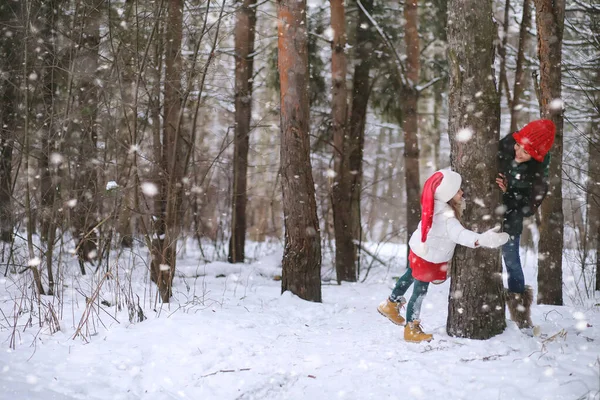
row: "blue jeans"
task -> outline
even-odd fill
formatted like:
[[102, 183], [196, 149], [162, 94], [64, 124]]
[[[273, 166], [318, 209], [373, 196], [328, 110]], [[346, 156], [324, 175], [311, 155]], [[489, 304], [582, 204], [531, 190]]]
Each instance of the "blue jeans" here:
[[514, 235], [516, 236], [511, 236], [508, 242], [502, 246], [502, 253], [508, 276], [508, 291], [516, 293], [523, 293], [525, 289], [524, 276], [520, 259], [519, 249], [520, 245], [520, 235]]
[[403, 276], [399, 278], [389, 298], [393, 302], [406, 302], [403, 295], [404, 295], [412, 283], [414, 283], [413, 292], [407, 306], [407, 311], [406, 318], [408, 322], [411, 322], [419, 319], [422, 303], [428, 290], [429, 282], [423, 282], [413, 278], [412, 271], [409, 267]]

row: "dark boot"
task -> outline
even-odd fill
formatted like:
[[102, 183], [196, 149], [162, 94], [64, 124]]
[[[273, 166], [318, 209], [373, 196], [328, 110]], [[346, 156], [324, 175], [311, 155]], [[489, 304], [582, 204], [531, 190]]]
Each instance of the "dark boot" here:
[[506, 292], [506, 301], [509, 311], [511, 319], [515, 322], [520, 329], [532, 328], [533, 326], [531, 318], [531, 305], [533, 301], [533, 290], [531, 286], [525, 286], [525, 291], [522, 293]]

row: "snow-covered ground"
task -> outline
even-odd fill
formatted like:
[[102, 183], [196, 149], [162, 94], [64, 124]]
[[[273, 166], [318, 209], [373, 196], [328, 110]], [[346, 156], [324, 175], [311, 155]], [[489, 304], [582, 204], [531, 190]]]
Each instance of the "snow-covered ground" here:
[[[540, 325], [545, 337], [535, 338], [523, 335], [511, 321], [504, 333], [486, 341], [450, 338], [445, 331], [449, 282], [431, 287], [421, 314], [425, 330], [435, 334], [432, 343], [413, 344], [402, 341], [403, 328], [393, 325], [375, 311], [377, 304], [388, 296], [396, 278], [404, 271], [404, 246], [371, 247], [389, 266], [373, 263], [365, 283], [323, 284], [323, 304], [302, 301], [288, 292], [281, 294], [280, 282], [274, 279], [281, 274], [281, 250], [278, 246], [253, 252], [257, 257], [253, 263], [233, 265], [221, 262], [205, 263], [195, 244], [189, 242], [180, 260], [173, 303], [162, 306], [155, 301], [156, 292], [147, 275], [147, 261], [142, 250], [122, 253], [117, 262], [111, 262], [112, 277], [103, 281], [101, 275], [80, 276], [75, 261], [62, 271], [58, 297], [44, 296], [41, 306], [31, 302], [29, 273], [12, 274], [0, 279], [0, 399], [61, 399], [378, 399], [600, 399], [600, 300], [578, 295], [574, 285], [583, 283], [571, 274], [575, 262], [565, 258], [565, 307], [533, 305], [533, 321]], [[533, 253], [526, 254], [526, 282], [536, 287], [536, 259]], [[52, 316], [56, 314], [61, 330], [49, 335]], [[330, 263], [325, 263], [324, 276], [331, 275]], [[363, 260], [363, 275], [372, 260]], [[147, 319], [137, 323], [140, 313], [137, 304]], [[102, 281], [98, 297], [93, 296]], [[122, 305], [120, 311], [113, 305], [118, 302]], [[41, 317], [45, 328], [38, 328]]]

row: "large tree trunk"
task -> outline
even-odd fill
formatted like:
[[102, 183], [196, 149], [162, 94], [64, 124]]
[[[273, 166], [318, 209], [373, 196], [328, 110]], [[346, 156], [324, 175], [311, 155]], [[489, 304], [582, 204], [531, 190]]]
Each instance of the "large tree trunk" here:
[[281, 99], [281, 145], [280, 155], [285, 233], [285, 245], [283, 259], [282, 293], [288, 290], [305, 300], [321, 302], [321, 293], [320, 271], [321, 267], [321, 248], [319, 227], [317, 218], [314, 185], [310, 157], [308, 84], [309, 80], [306, 11], [306, 0], [279, 0], [278, 18], [279, 22], [278, 59]]
[[346, 139], [348, 110], [346, 81], [347, 65], [345, 49], [346, 45], [346, 26], [345, 10], [343, 0], [331, 0], [331, 26], [333, 30], [332, 53], [332, 112], [334, 147], [334, 164], [335, 176], [332, 191], [332, 202], [335, 236], [335, 263], [338, 285], [342, 281], [356, 281], [356, 260], [357, 250], [354, 242], [351, 206], [351, 192], [352, 176], [349, 169], [348, 147]]
[[238, 10], [235, 31], [235, 116], [233, 168], [232, 213], [231, 234], [228, 261], [234, 263], [243, 262], [245, 257], [244, 251], [247, 222], [246, 212], [247, 196], [247, 175], [249, 140], [252, 104], [252, 84], [254, 43], [256, 20], [256, 0], [244, 0]]
[[179, 235], [179, 219], [183, 193], [182, 188], [182, 182], [186, 151], [185, 146], [189, 145], [181, 129], [181, 104], [182, 98], [181, 89], [182, 63], [181, 54], [182, 32], [183, 0], [170, 0], [168, 6], [168, 15], [166, 27], [164, 110], [164, 121], [162, 147], [161, 170], [159, 193], [160, 198], [158, 214], [152, 246], [151, 279], [157, 284], [162, 301], [169, 302], [172, 294], [172, 284], [176, 266], [176, 248]]
[[418, 122], [417, 110], [419, 95], [417, 88], [419, 82], [420, 62], [420, 51], [418, 29], [418, 11], [417, 0], [406, 0], [404, 5], [405, 31], [405, 39], [407, 51], [406, 68], [407, 84], [403, 88], [401, 103], [402, 109], [402, 127], [404, 134], [405, 179], [407, 200], [406, 205], [406, 213], [407, 231], [406, 244], [411, 234], [416, 230], [420, 220], [420, 184], [419, 161]]
[[[462, 175], [467, 208], [464, 214], [464, 226], [477, 232], [489, 229], [499, 218], [494, 212], [499, 204], [498, 190], [493, 184], [496, 173], [496, 157], [498, 146], [500, 109], [498, 95], [493, 78], [495, 27], [492, 21], [492, 0], [450, 0], [449, 5], [448, 35], [450, 72], [449, 117], [449, 135], [451, 143], [452, 168]], [[503, 296], [502, 269], [498, 250], [478, 249], [457, 246], [451, 269], [452, 280], [450, 289], [447, 331], [449, 335], [477, 339], [487, 339], [501, 333], [506, 327]], [[472, 137], [465, 133], [466, 128], [472, 132]]]
[[549, 177], [549, 192], [541, 207], [542, 217], [540, 232], [538, 274], [538, 304], [563, 305], [562, 288], [562, 263], [564, 220], [562, 205], [562, 168], [563, 146], [563, 126], [562, 105], [552, 104], [554, 100], [560, 101], [561, 95], [561, 56], [564, 20], [565, 4], [563, 0], [534, 0], [536, 11], [536, 21], [538, 33], [538, 55], [540, 62], [540, 97], [543, 117], [552, 120], [556, 126], [556, 134], [554, 144], [551, 150], [551, 159]]

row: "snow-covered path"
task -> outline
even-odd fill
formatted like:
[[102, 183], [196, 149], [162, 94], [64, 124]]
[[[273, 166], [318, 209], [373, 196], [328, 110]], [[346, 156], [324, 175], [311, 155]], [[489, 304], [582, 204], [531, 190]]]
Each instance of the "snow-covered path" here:
[[[62, 331], [50, 336], [40, 333], [34, 341], [32, 328], [20, 334], [22, 344], [12, 351], [4, 341], [0, 359], [0, 399], [8, 399], [306, 399], [591, 399], [599, 397], [600, 314], [597, 308], [534, 306], [533, 319], [547, 336], [560, 333], [552, 339], [533, 338], [522, 335], [510, 321], [505, 332], [490, 340], [480, 341], [452, 338], [445, 333], [449, 282], [430, 288], [422, 314], [425, 329], [436, 336], [431, 343], [413, 344], [402, 341], [402, 327], [395, 326], [376, 312], [376, 305], [387, 296], [400, 269], [375, 273], [368, 283], [323, 285], [323, 304], [305, 302], [288, 293], [280, 294], [280, 283], [257, 273], [275, 267], [268, 258], [262, 266], [213, 263], [205, 268], [206, 276], [194, 281], [204, 292], [204, 301], [188, 301], [157, 313], [147, 309], [148, 320], [131, 325], [125, 317], [118, 323], [106, 316], [89, 343], [72, 338], [74, 328], [65, 322]], [[223, 272], [227, 278], [215, 278]]]

